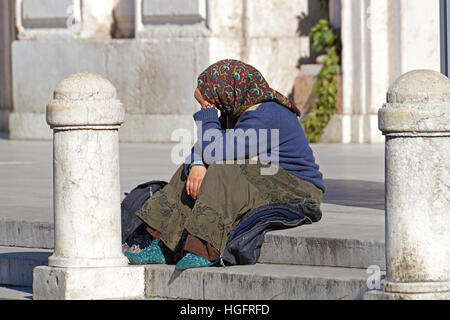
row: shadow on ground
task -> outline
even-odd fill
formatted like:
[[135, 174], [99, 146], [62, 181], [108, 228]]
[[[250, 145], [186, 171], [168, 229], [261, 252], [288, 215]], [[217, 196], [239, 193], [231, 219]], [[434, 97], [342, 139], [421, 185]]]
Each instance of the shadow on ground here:
[[0, 255], [0, 259], [4, 258], [17, 259], [22, 259], [24, 258], [31, 261], [35, 261], [41, 263], [47, 263], [47, 259], [52, 255], [52, 252], [45, 252], [21, 251], [19, 252], [15, 252], [1, 253]]
[[324, 182], [327, 188], [326, 192], [323, 199], [324, 203], [347, 206], [351, 206], [375, 209], [384, 210], [385, 206], [385, 201], [384, 194], [385, 196], [384, 183], [379, 182], [355, 180], [325, 179]]

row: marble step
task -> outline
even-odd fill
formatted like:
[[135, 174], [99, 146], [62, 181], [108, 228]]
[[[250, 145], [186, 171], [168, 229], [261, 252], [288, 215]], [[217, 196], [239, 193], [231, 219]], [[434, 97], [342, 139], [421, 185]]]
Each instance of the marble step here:
[[51, 249], [54, 248], [54, 226], [53, 222], [32, 220], [16, 219], [9, 217], [0, 218], [0, 246], [24, 247], [33, 248]]
[[339, 267], [367, 268], [374, 265], [378, 266], [381, 270], [385, 270], [385, 218], [383, 210], [356, 207], [322, 204], [323, 217], [320, 221], [311, 225], [305, 225], [295, 228], [270, 232], [266, 234], [259, 259], [259, 263], [275, 263], [301, 265], [334, 266]]
[[[323, 216], [320, 222], [310, 225], [305, 225], [295, 228], [270, 232], [266, 233], [259, 260], [260, 263], [325, 266], [341, 267], [364, 268], [375, 265], [381, 269], [385, 270], [384, 243], [384, 211], [364, 208], [323, 204]], [[4, 230], [9, 227], [8, 232], [10, 236], [7, 246], [28, 247], [30, 249], [23, 249], [19, 248], [11, 263], [19, 264], [21, 252], [28, 252], [23, 261], [25, 270], [29, 270], [30, 260], [30, 255], [44, 257], [42, 265], [46, 265], [46, 255], [50, 255], [49, 251], [53, 246], [53, 242], [49, 246], [50, 240], [53, 241], [53, 225], [34, 221], [29, 222], [23, 221], [15, 221], [3, 226]], [[3, 263], [12, 257], [12, 248], [8, 255], [0, 253], [0, 259]], [[3, 224], [0, 220], [0, 230]], [[35, 250], [31, 247], [40, 247]]]
[[145, 294], [147, 299], [156, 298], [206, 300], [216, 299], [231, 300], [271, 300], [275, 299], [284, 300], [338, 300], [342, 299], [349, 300], [355, 300], [362, 299], [364, 293], [368, 291], [367, 282], [369, 276], [365, 269], [315, 266], [308, 266], [277, 264], [257, 264], [242, 266], [201, 268], [176, 271], [173, 266], [161, 265], [152, 265], [146, 266]]
[[33, 271], [34, 267], [48, 264], [48, 257], [52, 254], [52, 250], [32, 248], [14, 247], [10, 247], [0, 246], [0, 285], [21, 286], [31, 286], [33, 281]]
[[[218, 299], [229, 300], [348, 300], [360, 300], [368, 290], [367, 283], [369, 275], [365, 269], [333, 267], [288, 265], [280, 264], [257, 264], [244, 266], [199, 268], [182, 271], [174, 271], [174, 266], [162, 265], [149, 265], [145, 267], [145, 296], [131, 299], [175, 299], [210, 300]], [[0, 285], [0, 299], [32, 299], [32, 285], [16, 287], [9, 285]]]

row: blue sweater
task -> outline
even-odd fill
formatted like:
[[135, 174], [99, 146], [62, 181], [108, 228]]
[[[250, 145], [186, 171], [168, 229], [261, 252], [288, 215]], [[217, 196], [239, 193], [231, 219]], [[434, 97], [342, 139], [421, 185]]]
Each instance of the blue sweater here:
[[[233, 130], [225, 130], [224, 117], [219, 118], [217, 110], [213, 108], [204, 109], [195, 113], [193, 117], [197, 123], [199, 140], [187, 160], [188, 164], [195, 160], [201, 160], [208, 164], [220, 160], [251, 158], [257, 154], [262, 162], [278, 158], [278, 165], [299, 178], [312, 183], [325, 192], [326, 188], [323, 182], [323, 178], [303, 130], [295, 114], [283, 106], [275, 102], [263, 102], [258, 109], [244, 112]], [[278, 139], [271, 129], [278, 129]], [[200, 145], [202, 152], [198, 152]]]

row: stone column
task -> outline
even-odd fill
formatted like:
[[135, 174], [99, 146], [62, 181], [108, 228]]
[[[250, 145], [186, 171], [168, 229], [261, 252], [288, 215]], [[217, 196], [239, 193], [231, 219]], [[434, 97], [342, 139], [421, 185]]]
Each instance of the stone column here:
[[393, 83], [388, 92], [387, 102], [379, 112], [379, 128], [386, 137], [385, 159], [386, 207], [386, 278], [382, 285], [382, 291], [374, 291], [366, 294], [366, 298], [397, 299], [450, 299], [450, 106], [450, 80], [438, 72], [427, 70], [419, 70], [406, 73]]
[[337, 114], [333, 116], [328, 127], [333, 126], [339, 134], [335, 134], [331, 127], [330, 140], [323, 142], [356, 143], [384, 143], [384, 139], [377, 126], [378, 119], [377, 114], [379, 107], [385, 100], [385, 94], [391, 83], [401, 75], [411, 70], [422, 69], [440, 70], [439, 47], [439, 13], [439, 1], [403, 0], [341, 0], [342, 6], [342, 26], [341, 30], [342, 48], [343, 96], [343, 115]]
[[91, 73], [78, 73], [70, 76], [59, 83], [54, 92], [54, 98], [47, 107], [47, 122], [53, 130], [53, 166], [54, 196], [55, 248], [48, 267], [37, 267], [34, 271], [34, 280], [33, 285], [34, 299], [67, 299], [114, 298], [143, 295], [143, 268], [127, 267], [128, 262], [121, 249], [121, 226], [119, 164], [119, 145], [118, 130], [124, 119], [124, 110], [120, 101], [116, 99], [116, 89], [109, 81], [97, 74]]

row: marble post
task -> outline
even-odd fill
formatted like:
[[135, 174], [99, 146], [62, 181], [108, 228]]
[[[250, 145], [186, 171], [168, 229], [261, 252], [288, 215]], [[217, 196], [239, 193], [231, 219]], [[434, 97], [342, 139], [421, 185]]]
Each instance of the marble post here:
[[386, 209], [386, 277], [382, 284], [382, 291], [369, 291], [364, 297], [368, 299], [450, 299], [450, 106], [450, 80], [438, 72], [427, 70], [417, 70], [406, 73], [394, 82], [387, 93], [387, 102], [379, 112], [379, 128], [386, 137], [385, 159]]
[[121, 251], [121, 226], [119, 166], [119, 145], [118, 130], [124, 119], [124, 110], [120, 101], [116, 99], [116, 89], [110, 82], [98, 74], [90, 73], [76, 73], [60, 82], [54, 92], [54, 98], [47, 107], [47, 122], [53, 130], [53, 183], [54, 195], [53, 199], [55, 230], [55, 247], [53, 255], [48, 260], [48, 267], [35, 267], [33, 285], [34, 299], [84, 299], [123, 298], [143, 295], [143, 268], [128, 267], [128, 261]]

